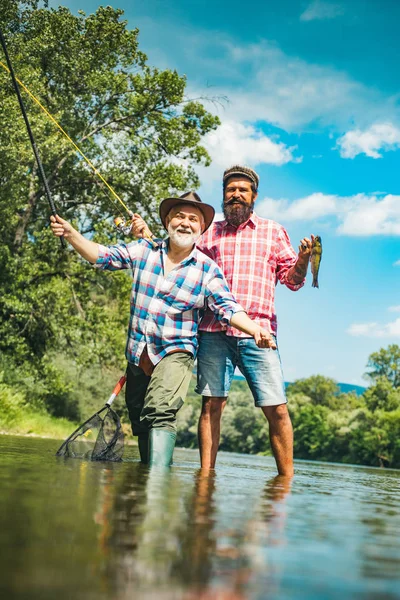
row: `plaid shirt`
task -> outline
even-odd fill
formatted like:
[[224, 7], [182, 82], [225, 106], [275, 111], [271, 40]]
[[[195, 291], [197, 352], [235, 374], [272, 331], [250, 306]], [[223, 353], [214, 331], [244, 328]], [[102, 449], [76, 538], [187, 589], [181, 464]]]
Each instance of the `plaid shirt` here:
[[194, 248], [191, 254], [165, 277], [163, 273], [168, 241], [163, 240], [155, 250], [147, 240], [141, 240], [128, 244], [121, 244], [109, 247], [100, 245], [98, 258], [95, 267], [110, 270], [131, 269], [133, 279], [130, 308], [130, 317], [126, 353], [128, 361], [138, 365], [142, 353], [146, 345], [150, 360], [155, 365], [165, 356], [173, 351], [186, 351], [196, 356], [198, 344], [197, 337], [199, 319], [207, 306], [218, 321], [228, 324], [235, 312], [244, 311], [230, 292], [222, 272], [218, 266], [203, 253]]
[[[249, 317], [276, 335], [277, 331], [277, 320], [274, 304], [275, 288], [278, 280], [294, 292], [304, 286], [304, 281], [296, 286], [287, 282], [287, 272], [296, 263], [297, 255], [291, 244], [287, 233], [283, 227], [274, 221], [260, 218], [253, 212], [249, 220], [236, 228], [225, 221], [215, 222], [204, 234], [197, 245], [201, 250], [215, 261], [222, 270], [232, 293], [245, 310]], [[228, 325], [217, 321], [212, 313], [207, 311], [200, 325], [200, 330], [210, 332], [225, 331], [229, 336], [247, 337], [247, 335]]]

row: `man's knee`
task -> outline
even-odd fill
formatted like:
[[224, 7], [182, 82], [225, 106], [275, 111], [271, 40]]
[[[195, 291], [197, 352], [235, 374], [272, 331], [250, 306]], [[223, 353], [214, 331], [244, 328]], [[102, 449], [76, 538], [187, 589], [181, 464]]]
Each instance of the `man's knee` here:
[[202, 396], [202, 405], [201, 416], [204, 418], [208, 418], [212, 419], [222, 415], [222, 413], [226, 404], [227, 398], [223, 397], [206, 397]]
[[270, 424], [283, 424], [286, 422], [290, 423], [290, 418], [287, 406], [287, 404], [281, 404], [279, 405], [262, 407], [263, 412]]

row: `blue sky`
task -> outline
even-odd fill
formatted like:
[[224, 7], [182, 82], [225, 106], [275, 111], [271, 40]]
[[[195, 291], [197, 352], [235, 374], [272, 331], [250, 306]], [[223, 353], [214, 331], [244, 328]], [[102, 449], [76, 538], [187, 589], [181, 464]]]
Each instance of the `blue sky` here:
[[[230, 101], [207, 105], [220, 116], [223, 125], [204, 141], [213, 159], [212, 167], [197, 169], [202, 181], [201, 198], [220, 210], [222, 171], [237, 162], [253, 166], [260, 175], [259, 197], [255, 208], [259, 215], [277, 220], [285, 226], [296, 249], [301, 238], [312, 233], [322, 236], [323, 248], [319, 290], [311, 288], [310, 275], [302, 291], [293, 293], [279, 285], [277, 295], [280, 349], [287, 381], [319, 373], [344, 382], [366, 385], [362, 378], [369, 354], [391, 343], [400, 343], [400, 131], [399, 40], [400, 4], [392, 0], [292, 1], [288, 0], [240, 2], [236, 0], [120, 0], [108, 3], [124, 9], [130, 27], [140, 28], [140, 46], [153, 66], [176, 69], [187, 76], [189, 96], [226, 97]], [[100, 3], [89, 0], [64, 0], [62, 5], [92, 13]]]

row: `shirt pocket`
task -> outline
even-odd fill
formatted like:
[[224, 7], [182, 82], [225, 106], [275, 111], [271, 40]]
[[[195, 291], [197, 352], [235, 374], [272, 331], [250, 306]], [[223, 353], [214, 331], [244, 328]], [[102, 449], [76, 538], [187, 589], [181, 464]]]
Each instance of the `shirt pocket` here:
[[163, 285], [158, 295], [170, 308], [174, 313], [203, 308], [204, 304], [204, 292], [198, 284], [192, 284], [188, 281], [171, 282], [169, 286]]

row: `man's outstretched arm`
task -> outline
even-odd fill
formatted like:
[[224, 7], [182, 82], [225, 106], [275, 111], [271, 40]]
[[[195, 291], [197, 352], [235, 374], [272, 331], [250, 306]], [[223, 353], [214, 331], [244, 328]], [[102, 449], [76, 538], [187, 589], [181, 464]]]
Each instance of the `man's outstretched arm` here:
[[50, 217], [51, 223], [51, 228], [54, 235], [58, 237], [63, 236], [75, 249], [82, 257], [91, 263], [95, 264], [99, 256], [99, 245], [96, 243], [86, 238], [73, 228], [71, 224], [57, 215]]

